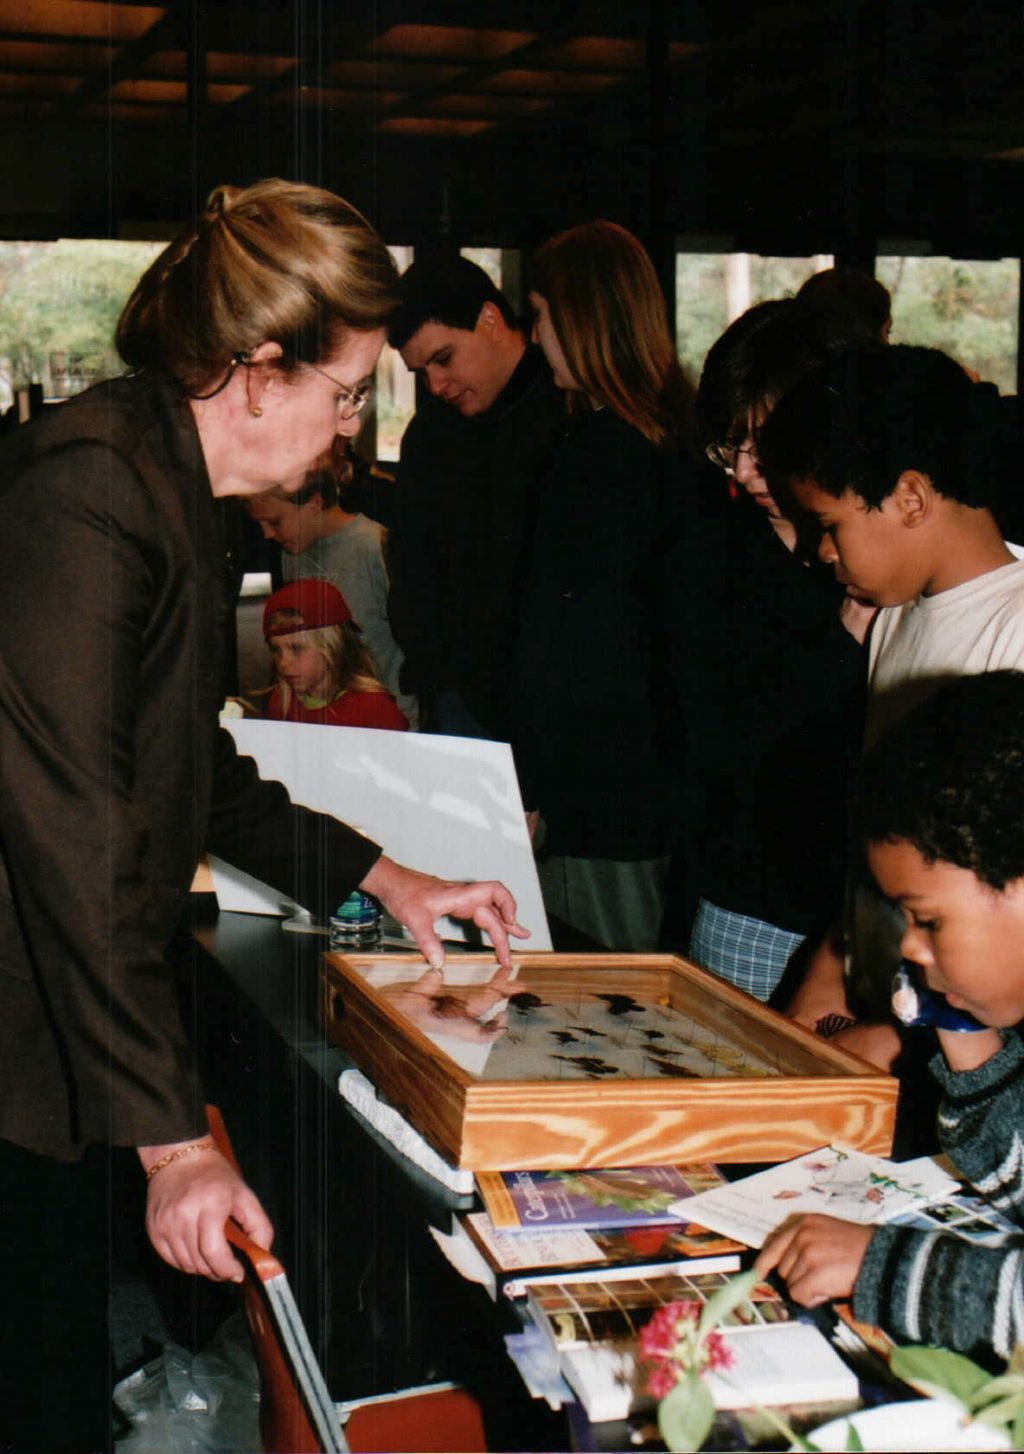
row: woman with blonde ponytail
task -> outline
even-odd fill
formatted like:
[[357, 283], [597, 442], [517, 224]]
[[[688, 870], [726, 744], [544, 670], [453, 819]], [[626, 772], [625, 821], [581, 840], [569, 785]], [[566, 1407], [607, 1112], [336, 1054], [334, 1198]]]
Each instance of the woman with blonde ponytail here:
[[281, 786], [262, 782], [217, 723], [223, 692], [221, 647], [232, 608], [218, 500], [278, 487], [293, 491], [336, 436], [355, 436], [393, 303], [396, 272], [386, 247], [360, 213], [340, 198], [312, 186], [273, 180], [212, 192], [205, 212], [149, 267], [124, 310], [116, 338], [129, 373], [76, 397], [7, 437], [0, 448], [4, 527], [0, 548], [0, 1014], [0, 1272], [6, 1302], [0, 1326], [0, 1445], [13, 1450], [105, 1450], [111, 1446], [108, 1347], [105, 1334], [114, 1148], [134, 1148], [147, 1178], [147, 1231], [158, 1253], [176, 1268], [220, 1280], [243, 1276], [223, 1234], [229, 1215], [264, 1245], [274, 1233], [260, 1202], [212, 1145], [166, 955], [199, 855], [208, 848], [324, 916], [358, 884], [410, 928], [431, 963], [444, 961], [433, 923], [444, 913], [472, 919], [489, 932], [504, 963], [516, 925], [514, 900], [500, 884], [454, 885], [399, 867], [358, 832], [290, 803]]

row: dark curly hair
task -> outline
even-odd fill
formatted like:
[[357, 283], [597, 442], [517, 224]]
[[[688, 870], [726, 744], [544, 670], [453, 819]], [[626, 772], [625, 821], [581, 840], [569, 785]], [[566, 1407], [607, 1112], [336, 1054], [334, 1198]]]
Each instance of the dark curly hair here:
[[815, 313], [825, 334], [837, 333], [843, 337], [847, 347], [855, 343], [869, 345], [885, 341], [886, 324], [891, 324], [891, 294], [878, 279], [853, 267], [837, 266], [815, 273], [797, 290], [796, 299]]
[[940, 689], [877, 743], [864, 758], [857, 787], [855, 827], [863, 842], [906, 840], [930, 863], [947, 862], [970, 871], [987, 886], [1000, 891], [1024, 875], [1024, 671], [999, 671], [959, 679]]
[[798, 384], [775, 409], [758, 436], [759, 457], [769, 486], [785, 497], [789, 482], [808, 479], [836, 499], [851, 489], [873, 509], [880, 508], [905, 470], [917, 470], [928, 476], [940, 495], [974, 508], [996, 505], [999, 484], [1017, 442], [998, 395], [990, 387], [972, 382], [959, 364], [938, 350], [905, 345], [880, 346], [847, 351]]

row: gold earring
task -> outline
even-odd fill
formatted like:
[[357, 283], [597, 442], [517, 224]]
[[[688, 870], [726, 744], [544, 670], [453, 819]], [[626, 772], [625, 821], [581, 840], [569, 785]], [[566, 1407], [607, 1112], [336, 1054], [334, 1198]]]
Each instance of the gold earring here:
[[258, 405], [250, 406], [250, 415], [255, 418], [262, 417], [263, 413], [262, 407]]

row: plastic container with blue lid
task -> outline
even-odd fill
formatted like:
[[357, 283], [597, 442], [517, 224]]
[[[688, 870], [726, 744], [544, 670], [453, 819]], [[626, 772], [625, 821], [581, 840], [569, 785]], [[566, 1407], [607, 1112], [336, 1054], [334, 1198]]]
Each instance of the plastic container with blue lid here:
[[377, 899], [355, 889], [329, 919], [329, 943], [332, 950], [373, 950], [382, 946], [383, 936], [382, 911]]

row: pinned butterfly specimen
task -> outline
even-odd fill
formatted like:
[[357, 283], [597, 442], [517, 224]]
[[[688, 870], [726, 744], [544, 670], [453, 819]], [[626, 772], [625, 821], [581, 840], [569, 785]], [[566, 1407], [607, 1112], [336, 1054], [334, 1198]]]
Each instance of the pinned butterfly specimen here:
[[608, 1013], [614, 1016], [621, 1016], [628, 1013], [641, 1013], [645, 1012], [645, 1006], [634, 1000], [631, 996], [623, 994], [600, 994], [595, 997], [606, 1002], [608, 1009]]
[[618, 1074], [617, 1068], [599, 1057], [586, 1055], [576, 1056], [554, 1054], [552, 1058], [556, 1060], [562, 1061], [576, 1069], [582, 1070], [589, 1078], [598, 1078], [605, 1076]]
[[527, 991], [521, 991], [509, 996], [509, 1004], [517, 1010], [524, 1013], [537, 1008], [546, 1008], [547, 1004], [537, 995]]

